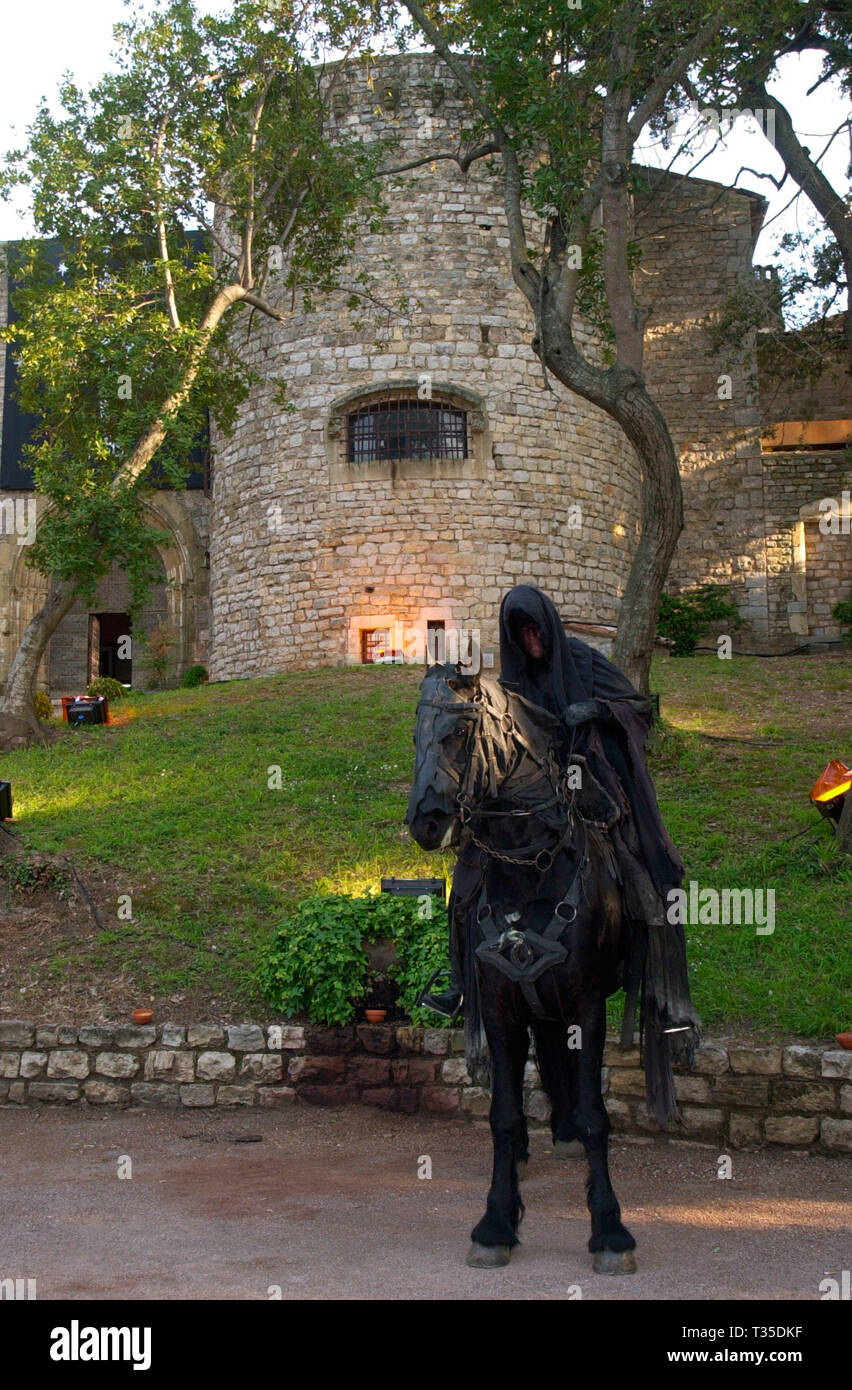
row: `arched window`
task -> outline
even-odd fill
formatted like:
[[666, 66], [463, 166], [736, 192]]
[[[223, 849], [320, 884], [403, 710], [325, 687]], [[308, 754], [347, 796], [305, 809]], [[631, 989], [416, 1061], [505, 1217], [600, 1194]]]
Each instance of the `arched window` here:
[[377, 390], [351, 392], [332, 406], [327, 431], [332, 480], [345, 481], [427, 477], [464, 478], [483, 477], [487, 427], [480, 399], [470, 391], [453, 387], [431, 387], [428, 397], [422, 399], [422, 382], [400, 381]]

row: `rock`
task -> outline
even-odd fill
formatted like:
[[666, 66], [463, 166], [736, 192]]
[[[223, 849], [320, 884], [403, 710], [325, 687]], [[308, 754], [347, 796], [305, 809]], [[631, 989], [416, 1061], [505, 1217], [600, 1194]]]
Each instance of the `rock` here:
[[261, 1107], [282, 1107], [294, 1103], [296, 1099], [296, 1092], [294, 1088], [283, 1085], [281, 1086], [262, 1086], [258, 1088], [258, 1099]]
[[722, 1109], [685, 1105], [680, 1108], [684, 1132], [690, 1135], [705, 1135], [709, 1137], [723, 1136], [724, 1116]]
[[454, 1112], [459, 1109], [460, 1099], [458, 1091], [439, 1086], [424, 1086], [421, 1092], [421, 1104], [428, 1111], [438, 1114], [445, 1114]]
[[732, 1112], [729, 1117], [728, 1128], [729, 1138], [732, 1145], [738, 1148], [760, 1145], [763, 1139], [763, 1122], [760, 1116], [744, 1113]]
[[243, 1056], [239, 1075], [270, 1083], [281, 1081], [283, 1076], [283, 1058], [279, 1055], [271, 1055], [266, 1052], [261, 1053], [250, 1053]]
[[686, 1075], [676, 1075], [674, 1079], [675, 1083], [675, 1091], [678, 1101], [684, 1101], [705, 1104], [709, 1103], [711, 1097], [709, 1081], [705, 1077]]
[[248, 1085], [219, 1085], [216, 1100], [217, 1105], [234, 1106], [238, 1105], [245, 1106], [254, 1106], [256, 1097], [255, 1087]]
[[199, 1080], [230, 1080], [236, 1076], [236, 1061], [230, 1053], [222, 1051], [206, 1051], [199, 1054], [196, 1065], [196, 1075]]
[[17, 1020], [5, 1020], [0, 1022], [0, 1047], [8, 1046], [19, 1047], [31, 1047], [35, 1040], [35, 1029], [33, 1023]]
[[[43, 1073], [48, 1061], [48, 1053], [41, 1051], [25, 1051], [21, 1054], [20, 1065], [20, 1074], [22, 1078], [35, 1078]], [[3, 1070], [0, 1066], [0, 1075]]]
[[227, 1045], [229, 1049], [237, 1051], [257, 1052], [265, 1049], [265, 1038], [262, 1030], [258, 1025], [249, 1024], [227, 1026]]
[[31, 1081], [28, 1093], [30, 1099], [48, 1102], [71, 1102], [79, 1099], [80, 1091], [79, 1085], [75, 1082], [47, 1081]]
[[81, 1079], [89, 1075], [90, 1063], [87, 1053], [77, 1050], [56, 1050], [49, 1054], [47, 1074], [51, 1078], [72, 1078]]
[[422, 1048], [424, 1053], [439, 1056], [446, 1056], [449, 1050], [449, 1043], [448, 1030], [436, 1028], [426, 1028], [423, 1034]]
[[187, 1107], [204, 1107], [213, 1106], [215, 1098], [213, 1085], [207, 1084], [185, 1084], [180, 1086], [180, 1096], [181, 1104]]
[[18, 1078], [20, 1067], [20, 1054], [15, 1051], [0, 1052], [0, 1077], [11, 1079]]
[[844, 1152], [852, 1152], [852, 1120], [825, 1117], [822, 1121], [820, 1135], [823, 1144], [829, 1149]]
[[730, 1063], [732, 1071], [739, 1074], [760, 1075], [780, 1075], [782, 1068], [782, 1051], [780, 1047], [753, 1048], [740, 1048], [732, 1047], [729, 1053]]
[[140, 1067], [140, 1059], [132, 1054], [103, 1052], [96, 1055], [95, 1066], [95, 1071], [105, 1076], [116, 1078], [129, 1078], [135, 1076]]
[[298, 1098], [310, 1104], [334, 1106], [356, 1102], [359, 1098], [360, 1090], [357, 1084], [348, 1083], [337, 1085], [307, 1085], [299, 1087]]
[[470, 1085], [472, 1079], [468, 1072], [466, 1061], [461, 1058], [450, 1058], [441, 1065], [441, 1077], [444, 1082], [451, 1084], [457, 1084]]
[[299, 1050], [305, 1046], [305, 1027], [289, 1025], [272, 1025], [267, 1030], [267, 1044], [270, 1050]]
[[417, 1057], [395, 1059], [392, 1064], [392, 1070], [393, 1080], [398, 1083], [410, 1085], [417, 1085], [434, 1082], [438, 1073], [439, 1062]]
[[530, 1091], [524, 1104], [524, 1112], [527, 1117], [545, 1124], [550, 1120], [552, 1108], [551, 1103], [545, 1092], [539, 1089]]
[[814, 1141], [819, 1131], [819, 1122], [816, 1118], [797, 1116], [770, 1116], [765, 1119], [764, 1131], [767, 1142], [805, 1145]]
[[718, 1104], [733, 1104], [737, 1106], [767, 1106], [769, 1102], [769, 1080], [760, 1077], [728, 1075], [716, 1078], [713, 1087], [713, 1100]]
[[483, 1116], [487, 1117], [490, 1111], [491, 1099], [489, 1092], [483, 1087], [466, 1087], [462, 1089], [461, 1108], [467, 1113], [477, 1116]]
[[410, 1088], [400, 1087], [389, 1087], [387, 1088], [372, 1088], [363, 1091], [361, 1095], [361, 1103], [389, 1111], [408, 1113], [414, 1113], [418, 1108], [418, 1095], [416, 1091]]
[[131, 1096], [133, 1104], [148, 1107], [156, 1107], [175, 1108], [180, 1104], [179, 1089], [176, 1084], [137, 1082], [131, 1084]]
[[630, 1095], [644, 1098], [646, 1090], [645, 1074], [643, 1070], [612, 1067], [608, 1071], [609, 1092], [615, 1095]]
[[129, 1103], [129, 1088], [113, 1082], [93, 1078], [86, 1081], [84, 1085], [84, 1094], [87, 1101], [92, 1104], [111, 1104], [124, 1105]]
[[289, 1078], [294, 1081], [334, 1082], [343, 1079], [346, 1060], [341, 1056], [298, 1056], [290, 1059], [288, 1067]]
[[109, 1048], [114, 1046], [118, 1025], [99, 1025], [97, 1026], [84, 1026], [79, 1031], [79, 1040], [80, 1044], [87, 1047], [102, 1048]]
[[852, 1051], [846, 1050], [833, 1050], [823, 1053], [821, 1073], [824, 1078], [839, 1078], [852, 1081]]
[[773, 1105], [788, 1111], [802, 1112], [810, 1114], [831, 1112], [835, 1107], [835, 1089], [830, 1082], [816, 1083], [784, 1079], [773, 1082]]
[[186, 1031], [184, 1027], [171, 1023], [164, 1023], [159, 1030], [160, 1041], [163, 1048], [177, 1048], [183, 1045]]
[[783, 1071], [786, 1075], [804, 1077], [819, 1077], [822, 1057], [822, 1053], [819, 1049], [796, 1045], [791, 1045], [783, 1049], [782, 1060]]
[[152, 1050], [145, 1056], [145, 1080], [167, 1079], [179, 1083], [189, 1083], [193, 1081], [193, 1058], [191, 1053], [172, 1050]]
[[365, 1051], [375, 1054], [386, 1055], [392, 1053], [396, 1050], [396, 1032], [394, 1028], [384, 1025], [359, 1025], [356, 1030], [357, 1037]]
[[193, 1047], [214, 1047], [224, 1042], [224, 1029], [219, 1025], [207, 1023], [202, 1023], [189, 1026], [187, 1030], [187, 1043]]
[[702, 1043], [696, 1052], [691, 1071], [696, 1074], [703, 1075], [721, 1075], [729, 1070], [729, 1061], [727, 1049], [722, 1046]]
[[374, 1057], [351, 1057], [348, 1062], [347, 1073], [347, 1080], [369, 1086], [380, 1085], [387, 1085], [391, 1079], [391, 1063], [389, 1059]]
[[422, 1052], [423, 1030], [420, 1026], [403, 1026], [396, 1027], [396, 1040], [400, 1049], [412, 1053], [418, 1053]]
[[156, 1040], [156, 1027], [152, 1025], [143, 1026], [131, 1025], [119, 1025], [116, 1030], [113, 1042], [115, 1046], [125, 1048], [139, 1048], [151, 1046]]
[[351, 1027], [310, 1027], [305, 1030], [304, 1045], [311, 1054], [332, 1055], [343, 1055], [355, 1051], [357, 1043], [355, 1029]]

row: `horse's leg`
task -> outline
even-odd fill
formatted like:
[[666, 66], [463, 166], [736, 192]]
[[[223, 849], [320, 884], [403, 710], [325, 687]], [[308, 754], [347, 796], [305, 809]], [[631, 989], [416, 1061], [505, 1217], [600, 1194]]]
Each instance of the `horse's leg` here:
[[555, 1155], [560, 1158], [585, 1157], [585, 1148], [578, 1139], [574, 1118], [576, 1104], [575, 1089], [575, 1069], [571, 1066], [565, 1024], [553, 1021], [533, 1020], [532, 1027], [535, 1040], [537, 1063], [543, 1086], [551, 1102], [552, 1108], [550, 1123]]
[[608, 1167], [608, 1142], [610, 1123], [602, 1096], [601, 1073], [606, 1021], [605, 998], [601, 996], [589, 998], [583, 1007], [581, 1021], [581, 1048], [574, 1053], [577, 1081], [577, 1099], [574, 1117], [577, 1131], [585, 1146], [589, 1164], [587, 1199], [591, 1216], [592, 1232], [588, 1247], [594, 1255], [593, 1267], [596, 1273], [616, 1274], [636, 1272], [635, 1239], [622, 1223], [620, 1207], [611, 1183]]
[[527, 1129], [523, 1109], [523, 1074], [529, 1047], [528, 1027], [505, 1009], [501, 1018], [489, 1017], [490, 1011], [483, 1007], [483, 1017], [492, 1063], [492, 1097], [490, 1117], [493, 1145], [493, 1168], [485, 1215], [471, 1233], [472, 1244], [466, 1260], [469, 1265], [482, 1268], [503, 1266], [509, 1262], [511, 1249], [518, 1244], [517, 1230], [524, 1211], [518, 1183], [517, 1159], [524, 1154], [527, 1143]]

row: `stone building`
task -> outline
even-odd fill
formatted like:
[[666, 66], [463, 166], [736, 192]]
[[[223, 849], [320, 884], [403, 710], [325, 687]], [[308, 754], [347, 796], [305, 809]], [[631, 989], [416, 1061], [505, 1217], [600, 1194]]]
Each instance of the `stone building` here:
[[[217, 680], [316, 666], [456, 652], [478, 641], [485, 666], [495, 657], [499, 600], [512, 584], [528, 581], [545, 589], [576, 630], [605, 645], [616, 617], [638, 531], [639, 462], [612, 419], [545, 375], [530, 345], [534, 330], [529, 307], [510, 277], [500, 178], [480, 160], [465, 174], [447, 160], [423, 165], [388, 185], [389, 230], [360, 238], [342, 289], [306, 314], [297, 302], [283, 325], [257, 315], [244, 351], [261, 378], [229, 439], [213, 437], [213, 487], [157, 493], [152, 510], [174, 540], [163, 557], [163, 583], [152, 599], [176, 635], [176, 668], [203, 659]], [[801, 511], [851, 484], [843, 449], [815, 461], [813, 449], [776, 449], [774, 427], [781, 417], [761, 414], [753, 342], [711, 355], [703, 323], [742, 285], [761, 286], [767, 272], [751, 263], [766, 203], [754, 193], [646, 169], [635, 207], [635, 231], [642, 250], [636, 293], [647, 310], [646, 374], [680, 451], [686, 522], [670, 576], [675, 587], [711, 580], [728, 583], [748, 625], [748, 641], [780, 645], [834, 634], [825, 610], [852, 580], [850, 538], [824, 558]], [[456, 147], [470, 119], [466, 102], [434, 55], [392, 55], [350, 73], [334, 101], [333, 121], [345, 136], [397, 135], [394, 164]], [[71, 613], [53, 640], [41, 679], [57, 693], [79, 684], [93, 667], [126, 599], [117, 574], [104, 582], [96, 611]], [[28, 571], [8, 521], [0, 538], [0, 680], [44, 585]], [[352, 310], [347, 302], [362, 270], [380, 303], [407, 294], [406, 311]], [[7, 458], [0, 480], [0, 506], [32, 500]], [[601, 351], [589, 326], [578, 325], [577, 338], [593, 357]], [[527, 242], [540, 249], [544, 226], [530, 213]], [[283, 378], [295, 411], [284, 411], [273, 396]], [[846, 406], [837, 412], [849, 433], [852, 409], [845, 377]]]

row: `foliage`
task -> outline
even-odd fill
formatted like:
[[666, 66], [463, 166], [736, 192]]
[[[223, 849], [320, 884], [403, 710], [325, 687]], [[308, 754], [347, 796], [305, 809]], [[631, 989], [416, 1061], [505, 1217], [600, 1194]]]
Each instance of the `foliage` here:
[[99, 676], [90, 682], [86, 690], [86, 694], [92, 696], [104, 696], [109, 701], [118, 701], [124, 699], [126, 693], [122, 684], [117, 680], [111, 677]]
[[429, 918], [423, 919], [424, 904], [417, 899], [381, 894], [359, 897], [331, 894], [305, 897], [278, 931], [259, 964], [261, 990], [269, 1003], [288, 1017], [307, 1011], [311, 1022], [344, 1025], [353, 1019], [356, 1001], [363, 996], [369, 979], [364, 943], [389, 936], [400, 950], [400, 957], [388, 973], [401, 984], [401, 1006], [411, 1013], [417, 993], [433, 971], [446, 962], [447, 938], [446, 913], [433, 911], [431, 898], [428, 905]]
[[37, 689], [34, 695], [34, 710], [37, 717], [42, 721], [51, 720], [53, 711], [50, 699], [46, 692]]
[[[350, 52], [374, 23], [368, 11], [346, 0], [332, 16], [322, 0], [295, 9], [284, 0], [237, 0], [223, 16], [199, 16], [191, 0], [157, 0], [152, 14], [134, 8], [116, 30], [112, 69], [86, 93], [67, 74], [60, 85], [58, 110], [44, 98], [30, 127], [26, 148], [10, 151], [0, 172], [0, 197], [28, 189], [38, 236], [9, 248], [14, 319], [0, 337], [16, 345], [19, 405], [40, 422], [24, 456], [45, 503], [26, 562], [90, 601], [100, 580], [115, 563], [130, 577], [130, 616], [138, 615], [156, 574], [155, 551], [168, 538], [148, 520], [152, 460], [165, 483], [179, 489], [193, 465], [191, 455], [210, 420], [227, 435], [257, 375], [247, 365], [246, 340], [258, 311], [284, 323], [298, 293], [305, 305], [335, 287], [360, 226], [380, 231], [383, 209], [373, 172], [382, 146], [369, 150], [329, 127], [321, 70], [311, 63], [325, 47]], [[212, 207], [228, 207], [229, 232], [211, 222]]]
[[144, 644], [147, 650], [149, 663], [155, 686], [162, 687], [166, 681], [171, 651], [177, 641], [165, 623], [158, 622], [144, 638]]
[[181, 681], [182, 688], [194, 688], [209, 681], [209, 673], [203, 665], [196, 663], [189, 668], [184, 674]]
[[839, 602], [832, 607], [831, 614], [832, 618], [843, 625], [848, 627], [848, 631], [843, 636], [843, 640], [852, 645], [852, 599], [844, 601]]
[[729, 586], [706, 584], [676, 595], [663, 594], [660, 603], [657, 628], [659, 634], [672, 642], [671, 651], [672, 656], [688, 656], [694, 652], [700, 636], [712, 622], [723, 620], [735, 629], [742, 627], [742, 620], [735, 605], [724, 598]]

